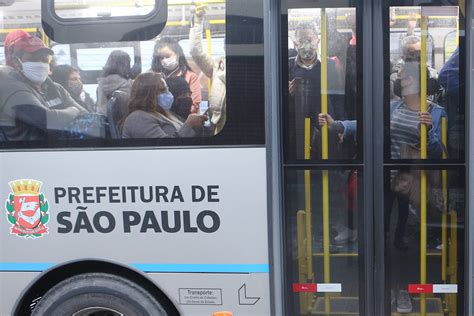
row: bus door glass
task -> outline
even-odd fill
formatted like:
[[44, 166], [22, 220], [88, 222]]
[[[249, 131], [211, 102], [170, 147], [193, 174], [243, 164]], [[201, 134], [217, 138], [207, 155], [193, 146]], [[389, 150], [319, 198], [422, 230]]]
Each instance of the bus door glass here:
[[357, 39], [360, 33], [357, 27], [357, 9], [345, 0], [331, 7], [308, 7], [308, 2], [288, 1], [283, 4], [282, 19], [288, 23], [282, 34], [282, 51], [283, 85], [287, 85], [283, 92], [284, 160], [287, 266], [286, 283], [289, 315], [328, 315], [333, 313], [358, 314], [362, 310], [359, 290], [361, 275], [360, 247], [364, 244], [359, 234], [361, 225], [361, 191], [364, 171], [360, 162], [362, 158], [362, 138], [359, 132], [362, 121], [360, 86], [360, 44]]
[[464, 117], [464, 58], [465, 50], [463, 5], [453, 1], [451, 6], [437, 6], [434, 1], [425, 1], [426, 6], [409, 5], [410, 1], [388, 1], [385, 16], [384, 39], [389, 45], [390, 54], [385, 54], [384, 124], [385, 128], [384, 154], [385, 172], [384, 215], [385, 315], [463, 315], [464, 272], [463, 257], [464, 241], [465, 202]]

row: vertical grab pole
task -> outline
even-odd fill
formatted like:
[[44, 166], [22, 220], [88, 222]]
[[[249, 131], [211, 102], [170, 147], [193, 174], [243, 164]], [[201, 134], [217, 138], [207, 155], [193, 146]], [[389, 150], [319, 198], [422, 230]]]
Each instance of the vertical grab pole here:
[[[328, 170], [322, 170], [322, 188], [323, 210], [323, 237], [324, 259], [324, 283], [330, 283], [330, 263], [329, 240], [329, 185]], [[327, 30], [326, 11], [324, 7], [321, 10], [321, 113], [328, 113], [327, 80]], [[322, 140], [322, 160], [328, 160], [328, 127], [326, 123], [322, 128], [321, 132]], [[326, 314], [330, 314], [330, 299], [329, 294], [325, 293], [325, 310]]]
[[[297, 238], [298, 250], [297, 248], [298, 257], [299, 283], [303, 284], [307, 282], [306, 256], [305, 239], [305, 213], [302, 209], [297, 212]], [[308, 314], [308, 293], [302, 292], [300, 295], [300, 314]]]
[[[442, 188], [443, 200], [442, 223], [442, 245], [441, 268], [441, 278], [444, 283], [447, 283], [447, 249], [448, 245], [447, 240], [447, 226], [448, 204], [448, 175], [447, 170], [442, 170]], [[447, 148], [447, 124], [446, 117], [442, 117], [441, 121], [442, 141], [444, 148]], [[447, 153], [443, 150], [442, 158], [447, 160]], [[448, 293], [445, 296], [445, 303], [448, 299]]]
[[[451, 210], [451, 221], [450, 226], [451, 224], [450, 244], [451, 244], [449, 257], [450, 265], [449, 271], [450, 277], [450, 284], [457, 284], [457, 253], [458, 249], [457, 244], [457, 238], [458, 234], [457, 230], [458, 226], [457, 214], [454, 210]], [[456, 294], [450, 294], [451, 296], [450, 301], [449, 299], [450, 304], [449, 313], [450, 316], [457, 316], [457, 299]]]
[[[427, 177], [426, 170], [421, 170], [420, 177], [420, 211], [421, 215], [420, 226], [420, 280], [421, 284], [426, 284], [427, 279], [426, 274], [427, 265], [426, 261], [427, 257], [427, 229], [426, 225], [427, 219]], [[427, 40], [427, 18], [421, 11], [421, 49], [420, 72], [420, 112], [427, 112]], [[427, 159], [427, 126], [421, 123], [420, 143], [421, 141], [421, 159]], [[421, 316], [426, 316], [426, 294], [420, 294], [420, 312]]]
[[[311, 201], [311, 181], [310, 177], [311, 175], [310, 170], [305, 170], [304, 173], [305, 197], [306, 231], [306, 247], [307, 273], [308, 283], [313, 283], [314, 281], [312, 257], [312, 223], [311, 216], [312, 218]], [[311, 127], [310, 118], [306, 116], [304, 124], [305, 125], [304, 136], [304, 156], [305, 160], [310, 160], [310, 145]]]
[[[207, 28], [206, 30], [206, 34], [207, 52], [208, 56], [212, 56], [212, 39], [211, 32], [210, 28]], [[208, 100], [211, 90], [211, 79], [208, 79]]]

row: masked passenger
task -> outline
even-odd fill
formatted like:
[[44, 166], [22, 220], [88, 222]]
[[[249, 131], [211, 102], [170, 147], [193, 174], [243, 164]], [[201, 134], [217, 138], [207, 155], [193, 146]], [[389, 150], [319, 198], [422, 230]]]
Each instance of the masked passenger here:
[[[401, 42], [401, 58], [396, 61], [392, 61], [391, 66], [391, 77], [390, 75], [392, 89], [391, 94], [391, 101], [396, 100], [403, 97], [399, 88], [400, 87], [399, 83], [394, 83], [397, 79], [399, 80], [398, 74], [403, 64], [407, 62], [421, 63], [421, 41], [420, 37], [414, 35], [410, 35], [403, 38]], [[438, 72], [427, 64], [428, 73], [427, 94], [432, 101], [436, 101], [437, 94], [439, 93], [441, 87], [438, 78]]]
[[[318, 48], [320, 40], [315, 25], [311, 23], [301, 23], [295, 31], [295, 38], [294, 43], [298, 53], [296, 57], [289, 59], [289, 66], [288, 70], [289, 74], [289, 117], [288, 121], [290, 122], [289, 130], [293, 131], [290, 135], [289, 143], [294, 145], [297, 156], [301, 156], [302, 150], [301, 140], [303, 136], [299, 128], [304, 125], [303, 117], [308, 117], [311, 119], [312, 135], [311, 156], [314, 158], [321, 158], [321, 137], [318, 129], [317, 114], [321, 112], [321, 63], [318, 57]], [[327, 66], [328, 82], [335, 82], [337, 78], [329, 77], [330, 74], [336, 74], [335, 64], [333, 60], [327, 58]], [[328, 100], [328, 113], [335, 115], [329, 97]], [[330, 146], [329, 157], [333, 157], [335, 146]], [[338, 141], [330, 138], [329, 143], [337, 142]]]
[[152, 64], [152, 71], [165, 74], [166, 79], [177, 77], [183, 77], [186, 81], [191, 89], [192, 105], [192, 113], [197, 113], [202, 99], [201, 90], [201, 86], [197, 75], [191, 69], [187, 61], [182, 48], [176, 40], [169, 38], [162, 38], [155, 44], [154, 53]]
[[95, 103], [88, 93], [84, 91], [79, 70], [71, 66], [67, 65], [60, 65], [53, 68], [51, 79], [57, 83], [61, 84], [71, 95], [76, 102], [86, 109], [91, 112], [95, 112]]
[[14, 68], [0, 84], [0, 103], [1, 107], [0, 118], [0, 125], [3, 131], [3, 136], [9, 141], [44, 140], [48, 136], [60, 136], [67, 126], [80, 115], [88, 111], [80, 106], [61, 85], [55, 83], [47, 76], [50, 72], [50, 63], [53, 52], [37, 37], [24, 37], [14, 43], [9, 56], [9, 62]]
[[4, 47], [5, 65], [12, 67], [14, 65], [12, 56], [13, 54], [13, 48], [15, 43], [22, 39], [31, 37], [32, 36], [28, 33], [22, 30], [16, 30], [7, 34], [7, 35], [4, 42]]
[[209, 113], [211, 117], [211, 121], [214, 132], [214, 134], [218, 134], [224, 128], [226, 120], [226, 58], [222, 57], [214, 58], [208, 55], [204, 49], [202, 43], [204, 19], [206, 12], [205, 7], [197, 6], [195, 14], [193, 18], [193, 26], [190, 31], [190, 52], [193, 59], [200, 69], [211, 81], [211, 87], [209, 93]]
[[130, 79], [131, 71], [131, 59], [127, 52], [119, 50], [115, 50], [110, 55], [103, 69], [102, 77], [98, 79], [97, 100], [97, 112], [106, 115], [107, 113], [107, 102], [111, 97], [113, 92], [118, 90], [124, 92], [129, 95], [133, 81]]
[[185, 79], [181, 77], [173, 77], [167, 79], [166, 82], [170, 91], [174, 98], [174, 101], [171, 110], [174, 113], [184, 122], [187, 117], [191, 114], [192, 104], [191, 91], [189, 86]]
[[166, 83], [160, 73], [148, 72], [138, 76], [133, 84], [129, 104], [129, 114], [123, 123], [122, 134], [122, 138], [141, 138], [139, 139], [152, 138], [191, 137], [199, 136], [204, 122], [208, 117], [195, 114], [189, 115], [184, 123], [174, 114], [170, 111], [173, 105], [174, 97], [168, 90]]

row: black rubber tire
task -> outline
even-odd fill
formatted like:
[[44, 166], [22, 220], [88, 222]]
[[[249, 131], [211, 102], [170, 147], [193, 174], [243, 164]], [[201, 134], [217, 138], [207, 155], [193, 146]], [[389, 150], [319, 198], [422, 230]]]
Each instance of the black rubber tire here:
[[48, 291], [37, 304], [32, 312], [32, 316], [70, 316], [77, 312], [90, 307], [100, 307], [109, 308], [128, 316], [168, 316], [165, 310], [156, 299], [140, 286], [122, 277], [104, 273], [86, 273], [80, 275], [74, 276], [59, 283]]

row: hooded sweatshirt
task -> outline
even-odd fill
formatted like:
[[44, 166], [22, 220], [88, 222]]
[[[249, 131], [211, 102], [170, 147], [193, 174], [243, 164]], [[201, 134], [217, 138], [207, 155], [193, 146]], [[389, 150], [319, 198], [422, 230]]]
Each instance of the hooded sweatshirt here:
[[124, 92], [130, 95], [133, 81], [130, 79], [126, 79], [116, 74], [114, 74], [106, 77], [98, 78], [97, 99], [97, 112], [106, 115], [107, 113], [107, 103], [111, 96], [113, 92], [119, 90]]

